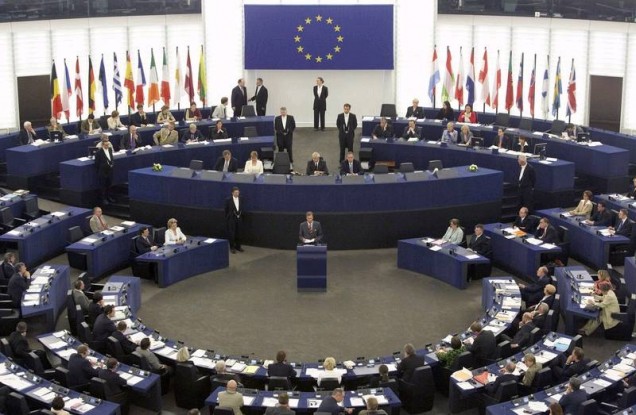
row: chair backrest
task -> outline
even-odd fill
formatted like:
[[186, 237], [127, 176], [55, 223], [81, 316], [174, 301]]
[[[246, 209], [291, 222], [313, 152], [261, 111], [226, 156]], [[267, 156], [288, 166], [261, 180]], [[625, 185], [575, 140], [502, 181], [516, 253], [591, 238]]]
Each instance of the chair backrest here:
[[394, 104], [382, 104], [380, 114], [380, 116], [385, 117], [396, 118], [397, 116], [396, 105]]
[[11, 223], [14, 219], [13, 213], [12, 213], [10, 208], [9, 207], [5, 207], [0, 209], [0, 220], [2, 224], [6, 225]]
[[245, 126], [243, 129], [243, 136], [246, 137], [257, 137], [258, 135], [257, 127], [255, 126]]
[[535, 327], [530, 333], [530, 338], [529, 343], [531, 344], [535, 344], [540, 339], [541, 335], [541, 328], [537, 327]]
[[533, 124], [533, 120], [528, 118], [521, 118], [519, 122], [518, 128], [521, 130], [532, 131]]
[[430, 160], [428, 164], [428, 170], [431, 171], [437, 169], [441, 170], [443, 167], [442, 161], [440, 160]]
[[199, 171], [203, 169], [203, 161], [201, 160], [191, 160], [189, 166], [191, 170]]
[[403, 173], [414, 172], [414, 166], [412, 162], [403, 162], [405, 163], [400, 163], [399, 170], [399, 171]]
[[30, 411], [25, 396], [22, 395], [16, 392], [12, 392], [7, 396], [6, 403], [7, 414], [18, 415], [28, 415]]
[[248, 117], [255, 117], [256, 115], [255, 109], [253, 105], [243, 105], [241, 111], [241, 116]]
[[233, 408], [230, 407], [216, 406], [213, 411], [213, 415], [234, 415], [234, 411]]
[[33, 351], [30, 351], [24, 360], [26, 366], [30, 368], [34, 373], [38, 375], [42, 375], [44, 372], [44, 368], [42, 363], [38, 355]]
[[498, 126], [507, 127], [509, 126], [510, 115], [508, 113], [500, 112], [496, 115], [495, 123], [494, 124]]
[[288, 174], [291, 169], [291, 163], [289, 158], [289, 154], [286, 152], [277, 152], [274, 157], [273, 172], [275, 174]]
[[80, 226], [74, 226], [69, 228], [68, 229], [67, 233], [68, 231], [67, 242], [70, 244], [74, 243], [82, 239], [84, 235], [84, 234]]
[[186, 363], [180, 362], [175, 365], [175, 385], [179, 383], [186, 383], [191, 384], [196, 380], [197, 376], [197, 370], [195, 366], [190, 363]]
[[518, 391], [517, 382], [510, 380], [512, 381], [507, 381], [500, 384], [496, 392], [494, 397], [497, 402], [503, 402], [511, 400], [511, 398], [517, 395]]
[[90, 389], [91, 395], [104, 400], [108, 399], [106, 380], [101, 378], [93, 377], [90, 381]]
[[78, 328], [78, 336], [80, 340], [84, 343], [88, 343], [93, 341], [93, 338], [91, 330], [87, 322], [81, 322]]
[[217, 376], [213, 376], [210, 378], [211, 384], [211, 390], [213, 391], [217, 389], [219, 387], [226, 387], [228, 381], [229, 380], [222, 377]]
[[55, 369], [55, 378], [58, 383], [65, 387], [69, 387], [69, 379], [70, 373], [68, 369], [61, 366], [56, 366]]
[[336, 378], [322, 378], [320, 384], [319, 389], [324, 390], [331, 391], [339, 387], [340, 383], [338, 379]]
[[547, 387], [551, 386], [553, 380], [552, 371], [552, 367], [545, 367], [538, 371], [533, 379], [532, 386], [535, 391], [541, 390]]
[[[552, 326], [554, 319], [554, 310], [549, 310], [547, 314], [546, 318], [544, 322], [544, 326], [542, 329], [542, 335], [548, 333], [552, 330]], [[533, 342], [532, 344], [533, 344], [537, 342]]]
[[106, 347], [109, 354], [116, 358], [120, 361], [126, 358], [125, 354], [119, 340], [111, 336], [109, 336], [106, 341]]
[[623, 409], [628, 408], [636, 404], [636, 387], [632, 387], [627, 388], [623, 393], [623, 396], [618, 399], [617, 403], [619, 407], [619, 408]]
[[506, 358], [512, 355], [511, 345], [510, 341], [506, 340], [499, 343], [498, 343], [497, 347], [498, 351], [498, 355], [500, 359]]
[[9, 343], [7, 338], [1, 338], [0, 341], [0, 350], [6, 357], [10, 358], [14, 358], [13, 351]]
[[550, 131], [552, 134], [559, 135], [565, 130], [565, 121], [563, 120], [555, 120], [557, 119], [553, 120], [552, 125]]
[[376, 174], [388, 174], [389, 172], [388, 166], [383, 164], [376, 164], [373, 169], [373, 173]]
[[155, 228], [153, 231], [153, 240], [156, 244], [163, 245], [165, 241], [165, 237], [166, 227], [161, 227], [159, 228]]
[[578, 409], [578, 415], [594, 415], [598, 414], [598, 405], [595, 399], [589, 399], [580, 404], [579, 408]]
[[288, 378], [287, 377], [283, 377], [271, 376], [268, 380], [268, 390], [291, 390], [291, 384]]
[[36, 197], [33, 197], [25, 199], [25, 213], [29, 216], [33, 217], [35, 216], [39, 216], [39, 209], [38, 198]]

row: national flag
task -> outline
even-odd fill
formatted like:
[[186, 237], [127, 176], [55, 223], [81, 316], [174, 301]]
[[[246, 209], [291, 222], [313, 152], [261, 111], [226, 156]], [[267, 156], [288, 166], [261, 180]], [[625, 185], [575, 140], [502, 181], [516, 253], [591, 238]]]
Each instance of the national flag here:
[[463, 80], [464, 76], [463, 63], [463, 58], [462, 49], [460, 46], [460, 52], [458, 68], [457, 75], [455, 81], [455, 88], [454, 97], [459, 101], [459, 106], [463, 106], [464, 102], [464, 95]]
[[123, 96], [123, 92], [120, 73], [116, 54], [114, 51], [114, 64], [113, 85], [113, 89], [115, 93], [115, 108], [117, 108], [119, 104], [121, 104]]
[[523, 112], [523, 83], [524, 61], [524, 53], [522, 53], [520, 66], [518, 78], [517, 88], [516, 101], [516, 105], [520, 112]]
[[434, 47], [434, 51], [432, 60], [431, 75], [429, 79], [428, 94], [432, 104], [435, 98], [436, 86], [440, 81], [440, 75], [436, 47]]
[[542, 84], [541, 101], [541, 106], [544, 118], [547, 118], [549, 110], [549, 98], [548, 94], [549, 88], [549, 55], [548, 60], [546, 68], [544, 72], [543, 80]]
[[126, 67], [124, 85], [127, 90], [127, 104], [130, 108], [134, 108], [135, 104], [135, 86], [133, 78], [132, 67], [130, 56], [128, 50], [126, 53]]
[[512, 51], [510, 51], [509, 60], [508, 72], [506, 92], [505, 103], [505, 108], [508, 112], [512, 108], [514, 100], [513, 80], [512, 75]]
[[478, 81], [482, 84], [482, 100], [485, 104], [490, 106], [491, 104], [490, 100], [491, 98], [489, 82], [488, 69], [488, 64], [487, 49], [485, 48], [483, 57], [483, 61], [482, 68], [479, 73]]
[[531, 74], [528, 96], [529, 108], [530, 113], [532, 118], [534, 118], [535, 112], [535, 99], [536, 77], [536, 53], [534, 56], [534, 65]]
[[[151, 106], [158, 102], [161, 98], [159, 90], [159, 86], [158, 75], [154, 55], [153, 49], [151, 47], [151, 53], [150, 76], [150, 84], [148, 92], [148, 106]], [[168, 91], [169, 89], [169, 82], [168, 84]]]
[[568, 87], [567, 89], [568, 97], [566, 115], [569, 116], [573, 113], [575, 113], [577, 108], [576, 97], [576, 77], [575, 70], [574, 59], [572, 59], [572, 63], [569, 81], [568, 82]]
[[475, 98], [475, 84], [474, 79], [475, 81], [474, 57], [474, 46], [471, 50], [471, 53], [469, 65], [466, 81], [466, 88], [468, 96], [467, 99], [467, 104], [472, 106], [474, 102]]
[[139, 49], [138, 52], [138, 61], [137, 78], [137, 82], [135, 90], [136, 104], [143, 105], [145, 100], [144, 93], [144, 88], [146, 85], [146, 80], [141, 59]]
[[498, 106], [499, 90], [501, 86], [501, 80], [500, 57], [500, 53], [498, 49], [497, 56], [495, 72], [495, 81], [493, 85], [492, 100], [492, 106], [497, 112]]
[[61, 98], [63, 111], [68, 122], [70, 116], [69, 99], [72, 95], [72, 92], [68, 67], [64, 58], [64, 69], [65, 75], [64, 82], [63, 86], [65, 86], [61, 92]]
[[[176, 49], [176, 56], [177, 66], [175, 71], [174, 98], [174, 104], [179, 104], [180, 101], [183, 94], [182, 74], [182, 70], [181, 63], [179, 55], [178, 46]], [[168, 105], [170, 104], [165, 104]]]
[[51, 100], [51, 113], [53, 118], [60, 119], [63, 111], [62, 103], [60, 93], [59, 85], [55, 63], [53, 62], [50, 82]]
[[557, 63], [556, 75], [555, 78], [553, 93], [552, 115], [558, 118], [558, 111], [560, 107], [560, 96], [562, 92], [561, 76], [560, 63], [560, 56]]
[[449, 101], [450, 95], [453, 90], [455, 79], [453, 74], [452, 65], [452, 58], [450, 49], [447, 45], [447, 56], [445, 68], [445, 76], [444, 81], [442, 87], [442, 101]]
[[[108, 108], [109, 104], [108, 96], [107, 81], [105, 69], [104, 57], [102, 55], [99, 73], [99, 85], [102, 93], [103, 99], [103, 105], [105, 110]], [[119, 101], [121, 101], [121, 84], [120, 87], [119, 97]], [[117, 99], [117, 92], [116, 97]]]
[[188, 103], [194, 102], [194, 95], [195, 93], [193, 85], [193, 75], [191, 62], [190, 55], [189, 46], [187, 50], [186, 70], [184, 84], [184, 89], [188, 97]]
[[77, 117], [81, 118], [83, 111], [83, 98], [81, 81], [79, 61], [79, 57], [76, 58], [75, 78], [74, 85], [74, 89], [76, 97], [76, 113]]
[[95, 96], [96, 86], [92, 61], [90, 54], [88, 58], [89, 59], [88, 74], [88, 110], [89, 114], [93, 114], [96, 108], [95, 103]]
[[201, 51], [199, 65], [198, 77], [197, 88], [200, 99], [204, 107], [206, 104], [206, 89], [207, 91], [206, 84], [207, 80], [206, 71], [206, 65], [204, 55], [203, 44], [201, 47]]
[[[165, 105], [170, 106], [170, 101], [171, 95], [170, 86], [168, 66], [166, 53], [165, 46], [163, 49], [162, 76], [161, 85], [161, 97]], [[177, 63], [179, 62], [178, 51], [177, 47]]]

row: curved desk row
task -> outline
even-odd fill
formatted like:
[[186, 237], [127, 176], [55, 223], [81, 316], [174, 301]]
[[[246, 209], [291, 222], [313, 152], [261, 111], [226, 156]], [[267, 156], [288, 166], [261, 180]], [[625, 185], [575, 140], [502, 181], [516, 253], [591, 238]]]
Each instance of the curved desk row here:
[[[191, 159], [202, 160], [204, 169], [212, 169], [217, 159], [222, 156], [224, 150], [232, 151], [232, 156], [237, 159], [241, 168], [249, 158], [251, 151], [260, 152], [261, 147], [271, 147], [274, 142], [273, 136], [263, 136], [229, 142], [204, 142], [186, 145], [182, 144], [170, 147], [162, 146], [154, 146], [149, 149], [141, 149], [133, 153], [115, 154], [114, 159], [112, 185], [119, 185], [128, 182], [128, 172], [135, 169], [151, 166], [155, 163], [184, 167], [189, 166]], [[96, 204], [99, 185], [94, 160], [82, 157], [59, 163], [60, 181], [60, 200], [64, 203], [77, 206], [91, 207]]]
[[[59, 172], [59, 163], [80, 157], [87, 157], [89, 147], [94, 147], [101, 137], [98, 133], [90, 136], [81, 135], [74, 138], [70, 138], [58, 143], [52, 142], [38, 146], [34, 145], [21, 145], [5, 150], [7, 167], [7, 183], [10, 188], [27, 188], [37, 176]], [[241, 137], [246, 126], [256, 127], [258, 135], [269, 136], [274, 134], [272, 117], [254, 117], [243, 120], [229, 121], [226, 125], [229, 137]], [[153, 140], [152, 136], [161, 126], [138, 128], [138, 133], [142, 141], [142, 145], [153, 145]], [[110, 139], [117, 151], [119, 148], [119, 140], [126, 134], [126, 130], [108, 131], [112, 134]], [[206, 134], [209, 126], [213, 125], [212, 121], [206, 120], [198, 123]]]
[[578, 329], [580, 329], [587, 320], [593, 320], [598, 318], [599, 312], [597, 308], [587, 308], [586, 304], [588, 300], [593, 300], [593, 293], [594, 281], [588, 271], [583, 266], [571, 266], [569, 267], [559, 267], [555, 268], [555, 274], [558, 286], [558, 291], [560, 295], [560, 305], [565, 324], [565, 333], [571, 335], [576, 334]]
[[29, 288], [23, 294], [21, 304], [21, 316], [27, 318], [41, 315], [45, 316], [47, 330], [54, 330], [58, 317], [66, 307], [66, 299], [67, 293], [70, 288], [69, 275], [69, 267], [66, 265], [45, 265], [35, 270], [31, 276], [31, 280]]
[[[149, 168], [134, 170], [129, 173], [129, 195], [132, 216], [147, 223], [163, 225], [166, 217], [178, 217], [183, 230], [196, 229], [198, 234], [216, 237], [225, 237], [224, 203], [234, 186], [240, 187], [245, 213], [242, 226], [242, 242], [251, 245], [291, 249], [297, 245], [298, 227], [306, 211], [315, 211], [317, 220], [322, 222], [327, 241], [331, 249], [357, 249], [395, 246], [397, 240], [424, 234], [442, 234], [450, 217], [460, 217], [466, 225], [492, 221], [498, 216], [501, 205], [503, 176], [501, 172], [485, 169], [472, 173], [465, 167], [445, 169], [434, 176], [428, 172], [344, 177], [339, 182], [335, 176], [312, 177], [295, 176], [290, 179], [283, 175], [265, 175], [256, 179], [251, 175], [221, 173], [204, 171], [194, 177], [189, 169], [179, 169], [165, 165], [162, 172], [154, 172]], [[183, 172], [188, 177], [179, 177]]]

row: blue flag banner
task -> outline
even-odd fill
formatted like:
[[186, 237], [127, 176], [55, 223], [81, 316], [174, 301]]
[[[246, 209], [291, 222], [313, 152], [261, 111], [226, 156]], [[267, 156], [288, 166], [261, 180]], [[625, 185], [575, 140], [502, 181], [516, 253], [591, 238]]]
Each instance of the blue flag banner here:
[[343, 69], [348, 70], [359, 69], [394, 70], [393, 24], [393, 5], [316, 6], [245, 5], [244, 9], [245, 29], [245, 69]]

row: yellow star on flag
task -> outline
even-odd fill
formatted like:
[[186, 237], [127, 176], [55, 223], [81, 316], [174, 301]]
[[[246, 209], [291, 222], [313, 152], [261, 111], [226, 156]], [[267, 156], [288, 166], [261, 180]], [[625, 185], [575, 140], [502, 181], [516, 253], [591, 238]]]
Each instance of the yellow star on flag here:
[[329, 54], [326, 55], [327, 59], [328, 60], [332, 60], [333, 56], [333, 55], [329, 53]]
[[336, 32], [340, 32], [341, 28], [339, 25], [337, 25], [334, 27], [334, 31]]
[[340, 46], [336, 46], [334, 49], [336, 53], [339, 53], [341, 49], [341, 48]]
[[310, 19], [309, 17], [305, 19], [305, 23], [307, 24], [311, 24], [312, 21], [311, 18]]
[[299, 43], [301, 41], [301, 37], [299, 36], [295, 36], [294, 39], [296, 43]]
[[326, 23], [331, 25], [333, 23], [333, 19], [330, 17], [326, 19]]
[[317, 63], [318, 63], [322, 62], [322, 58], [321, 56], [317, 56], [319, 57], [315, 58]]
[[298, 25], [300, 26], [297, 26], [297, 31], [299, 32], [303, 32], [304, 27], [302, 25]]
[[343, 36], [338, 36], [337, 38], [338, 42], [343, 42], [344, 39]]
[[308, 53], [305, 55], [305, 59], [307, 60], [311, 60], [312, 56], [312, 55]]
[[298, 53], [302, 53], [304, 50], [303, 46], [298, 46], [297, 49]]
[[315, 18], [317, 22], [321, 22], [322, 21], [322, 17], [321, 15], [317, 15]]

